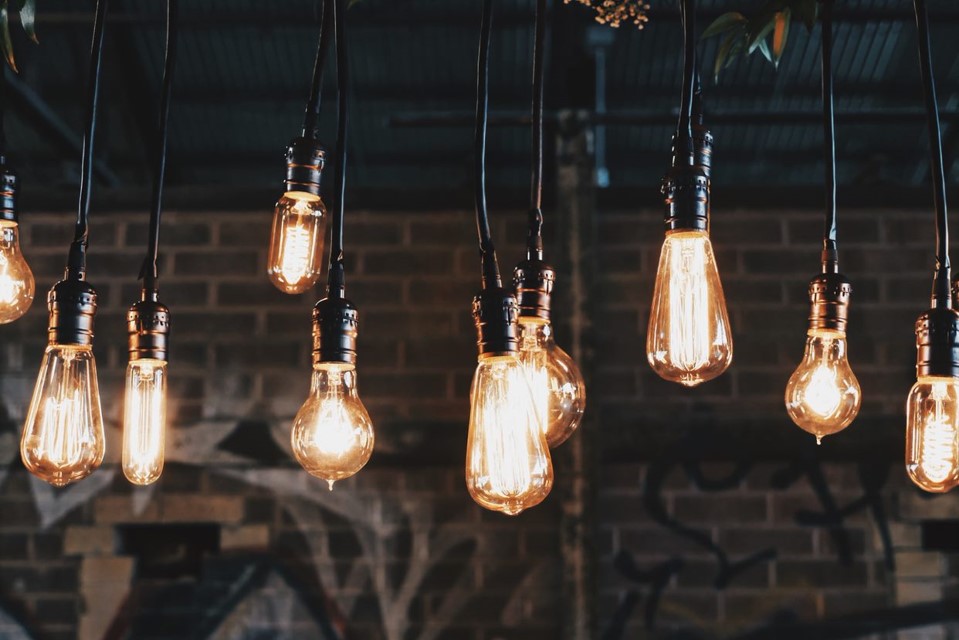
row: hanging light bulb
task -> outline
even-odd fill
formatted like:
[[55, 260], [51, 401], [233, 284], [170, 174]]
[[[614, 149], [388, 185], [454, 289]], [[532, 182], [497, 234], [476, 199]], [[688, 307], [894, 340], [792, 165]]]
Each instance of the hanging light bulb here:
[[804, 357], [788, 381], [785, 394], [786, 411], [797, 426], [814, 435], [820, 444], [823, 437], [843, 430], [855, 419], [861, 404], [861, 388], [848, 362], [847, 352], [846, 327], [851, 285], [844, 276], [834, 272], [821, 274], [810, 282], [809, 291], [811, 304], [810, 325], [808, 330]]
[[31, 306], [35, 291], [35, 281], [31, 270], [20, 249], [17, 201], [18, 180], [14, 171], [5, 164], [0, 155], [0, 324], [9, 323], [21, 317]]
[[31, 473], [55, 486], [61, 487], [87, 476], [100, 466], [105, 452], [104, 432], [94, 356], [92, 351], [93, 323], [96, 306], [96, 292], [86, 281], [70, 279], [58, 282], [47, 297], [50, 316], [49, 343], [45, 351], [22, 433], [21, 444], [21, 459]]
[[515, 515], [540, 503], [550, 492], [553, 482], [553, 470], [541, 411], [537, 409], [526, 368], [517, 354], [516, 326], [517, 304], [514, 296], [499, 288], [483, 290], [474, 300], [473, 312], [479, 336], [479, 358], [471, 389], [471, 410], [467, 448], [466, 471], [467, 488], [473, 499], [483, 507], [510, 515]]
[[666, 236], [662, 247], [655, 283], [646, 343], [648, 363], [660, 377], [690, 387], [719, 376], [732, 364], [733, 342], [725, 299], [709, 234], [712, 135], [703, 124], [703, 107], [695, 54], [695, 13], [692, 0], [682, 0], [681, 7], [684, 29], [684, 72], [680, 119], [673, 140], [672, 164], [663, 181], [662, 190], [666, 206]]
[[959, 379], [945, 376], [922, 376], [911, 389], [907, 402], [906, 468], [910, 479], [922, 489], [931, 492], [947, 492], [959, 483]]
[[316, 141], [300, 137], [294, 140], [287, 150], [287, 170], [286, 191], [275, 206], [268, 259], [268, 275], [275, 286], [284, 293], [294, 294], [303, 293], [314, 286], [321, 273], [327, 222], [327, 210], [320, 196], [320, 178], [326, 154]]
[[941, 493], [948, 491], [959, 484], [959, 313], [950, 309], [934, 308], [921, 315], [916, 324], [917, 348], [917, 379], [908, 396], [906, 408], [906, 464], [907, 472], [912, 481], [925, 491]]
[[167, 349], [169, 329], [169, 309], [158, 301], [156, 291], [148, 287], [143, 290], [142, 298], [127, 311], [130, 360], [126, 370], [122, 452], [122, 466], [125, 477], [133, 484], [146, 485], [153, 483], [160, 477], [164, 464], [166, 423], [167, 419]]
[[691, 387], [714, 378], [723, 373], [732, 361], [732, 336], [721, 283], [708, 233], [705, 229], [674, 228], [667, 233], [662, 249], [654, 289], [647, 339], [648, 361], [655, 372], [663, 378]]
[[313, 311], [313, 371], [309, 396], [294, 418], [291, 439], [294, 455], [303, 468], [312, 475], [327, 481], [331, 491], [335, 481], [352, 476], [365, 466], [371, 456], [374, 444], [374, 433], [371, 419], [358, 394], [355, 363], [356, 359], [357, 311], [347, 299], [328, 297], [318, 302]]
[[527, 259], [516, 266], [513, 283], [519, 305], [518, 332], [518, 357], [525, 367], [539, 421], [542, 425], [549, 447], [555, 447], [565, 442], [580, 425], [585, 409], [586, 393], [585, 382], [575, 361], [555, 343], [550, 318], [551, 295], [555, 277], [555, 271], [541, 260], [541, 251], [534, 248]]

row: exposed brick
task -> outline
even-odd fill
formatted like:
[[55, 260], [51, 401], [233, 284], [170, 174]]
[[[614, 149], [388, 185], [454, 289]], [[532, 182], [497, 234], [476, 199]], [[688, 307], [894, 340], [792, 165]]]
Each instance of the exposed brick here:
[[698, 496], [677, 496], [675, 500], [675, 515], [681, 521], [693, 523], [702, 523], [706, 522], [727, 523], [762, 522], [766, 520], [766, 496], [726, 495], [713, 495], [705, 494]]

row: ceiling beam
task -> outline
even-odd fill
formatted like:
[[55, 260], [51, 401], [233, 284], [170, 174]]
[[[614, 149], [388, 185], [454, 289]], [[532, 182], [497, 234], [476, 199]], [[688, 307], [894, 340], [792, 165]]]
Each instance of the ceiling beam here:
[[[63, 151], [73, 157], [79, 158], [82, 152], [83, 140], [82, 135], [73, 130], [51, 106], [4, 64], [3, 71], [11, 103], [20, 115], [35, 129], [50, 140]], [[119, 186], [122, 181], [104, 161], [94, 159], [93, 170], [95, 177], [105, 185], [113, 187]]]

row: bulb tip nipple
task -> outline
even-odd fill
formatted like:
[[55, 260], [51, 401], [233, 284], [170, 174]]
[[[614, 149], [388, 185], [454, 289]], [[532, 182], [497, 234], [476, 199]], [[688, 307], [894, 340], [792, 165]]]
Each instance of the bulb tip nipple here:
[[328, 480], [328, 488], [330, 492], [332, 492], [334, 485], [334, 480]]
[[822, 436], [818, 435], [816, 437], [816, 442], [817, 446], [820, 446], [822, 443]]

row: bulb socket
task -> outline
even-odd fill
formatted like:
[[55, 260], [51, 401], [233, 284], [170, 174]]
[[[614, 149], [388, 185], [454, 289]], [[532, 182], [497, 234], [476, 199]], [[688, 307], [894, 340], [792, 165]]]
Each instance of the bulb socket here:
[[[698, 121], [694, 120], [693, 125], [693, 159], [695, 166], [699, 167], [705, 175], [707, 179], [711, 178], [711, 167], [713, 140], [711, 132], [702, 122], [702, 115], [700, 112]], [[672, 138], [672, 157], [674, 166], [686, 164], [688, 152], [685, 143], [685, 138], [674, 134]]]
[[141, 359], [152, 359], [166, 362], [168, 358], [168, 341], [170, 329], [170, 313], [168, 307], [155, 299], [155, 294], [152, 299], [140, 300], [130, 307], [127, 313], [128, 341], [129, 360], [133, 361]]
[[518, 349], [517, 324], [519, 309], [516, 296], [510, 291], [501, 287], [482, 289], [473, 299], [472, 312], [477, 332], [478, 351], [480, 356], [516, 353]]
[[317, 302], [313, 310], [313, 365], [328, 362], [335, 362], [356, 364], [356, 343], [358, 331], [358, 311], [351, 301], [341, 298], [331, 298], [327, 297]]
[[665, 176], [661, 190], [665, 200], [665, 225], [667, 230], [708, 230], [709, 204], [709, 178], [702, 166], [678, 166], [674, 165]]
[[537, 317], [548, 321], [550, 317], [551, 305], [551, 297], [555, 281], [555, 270], [540, 259], [527, 259], [518, 264], [513, 273], [513, 285], [519, 309], [519, 317]]
[[818, 275], [811, 280], [808, 288], [810, 303], [809, 328], [841, 331], [845, 333], [847, 325], [849, 305], [852, 288], [850, 281], [840, 273], [825, 273]]
[[292, 140], [286, 149], [286, 158], [287, 166], [285, 184], [286, 192], [304, 192], [320, 196], [321, 175], [325, 164], [325, 151], [318, 141], [310, 138], [298, 137]]
[[97, 305], [97, 292], [86, 280], [68, 279], [57, 282], [48, 294], [49, 323], [48, 328], [48, 341], [52, 344], [87, 346], [92, 345], [94, 334], [94, 321]]
[[8, 166], [3, 160], [2, 156], [0, 156], [0, 220], [14, 222], [18, 222], [18, 209], [17, 205], [19, 182], [18, 176], [13, 168]]
[[959, 377], [959, 312], [946, 308], [933, 308], [922, 314], [917, 320], [915, 324], [917, 352], [917, 376], [932, 376]]

